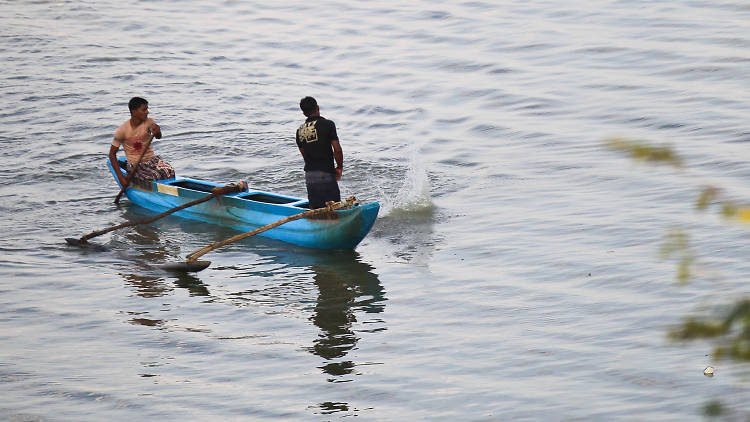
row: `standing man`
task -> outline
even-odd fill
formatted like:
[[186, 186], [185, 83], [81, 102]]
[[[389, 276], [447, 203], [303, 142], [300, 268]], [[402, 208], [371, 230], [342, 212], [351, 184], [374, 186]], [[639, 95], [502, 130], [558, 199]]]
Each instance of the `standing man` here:
[[340, 201], [340, 192], [337, 181], [341, 180], [343, 168], [343, 154], [337, 134], [334, 122], [321, 116], [317, 102], [313, 97], [308, 96], [301, 99], [300, 108], [307, 119], [296, 131], [296, 142], [305, 163], [304, 169], [310, 209], [321, 208], [329, 201]]
[[[133, 97], [128, 104], [131, 117], [116, 130], [109, 152], [110, 163], [114, 169], [119, 169], [116, 156], [121, 145], [123, 147], [127, 160], [127, 169], [128, 173], [135, 171], [132, 180], [137, 183], [143, 184], [155, 180], [174, 178], [175, 174], [173, 167], [154, 153], [150, 143], [144, 154], [144, 148], [150, 139], [154, 138], [161, 139], [162, 135], [160, 128], [153, 119], [149, 118], [148, 102], [144, 99], [139, 97]], [[121, 185], [125, 187], [126, 179], [118, 170], [117, 174]], [[135, 166], [140, 158], [140, 163], [136, 170]]]

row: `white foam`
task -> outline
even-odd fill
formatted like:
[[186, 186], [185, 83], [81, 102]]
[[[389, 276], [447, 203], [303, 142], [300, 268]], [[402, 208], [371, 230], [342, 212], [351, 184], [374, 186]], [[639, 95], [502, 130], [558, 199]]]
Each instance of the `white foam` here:
[[419, 154], [419, 149], [415, 149], [410, 155], [409, 161], [406, 173], [403, 179], [403, 183], [394, 198], [383, 195], [382, 211], [381, 215], [386, 216], [392, 213], [403, 212], [422, 212], [431, 210], [433, 206], [430, 194], [430, 183], [428, 174], [425, 164]]

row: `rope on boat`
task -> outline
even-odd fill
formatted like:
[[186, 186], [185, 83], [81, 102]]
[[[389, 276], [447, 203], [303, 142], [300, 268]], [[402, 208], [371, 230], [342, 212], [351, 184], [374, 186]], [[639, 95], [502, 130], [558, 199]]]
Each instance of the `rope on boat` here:
[[327, 202], [325, 207], [311, 210], [296, 214], [255, 229], [251, 231], [239, 234], [221, 241], [215, 242], [191, 253], [186, 258], [186, 263], [193, 263], [201, 256], [211, 251], [226, 245], [254, 235], [271, 229], [291, 221], [332, 212], [339, 209], [347, 209], [359, 204], [355, 196], [350, 196], [345, 201], [337, 202], [331, 201]]

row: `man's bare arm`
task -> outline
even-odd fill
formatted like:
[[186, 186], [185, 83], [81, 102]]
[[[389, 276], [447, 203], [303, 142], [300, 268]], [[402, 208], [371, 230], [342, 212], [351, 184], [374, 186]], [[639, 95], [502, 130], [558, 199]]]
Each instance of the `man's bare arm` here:
[[343, 152], [339, 140], [332, 140], [331, 143], [333, 149], [335, 162], [336, 162], [336, 168], [335, 168], [337, 180], [341, 180], [343, 172]]
[[126, 183], [127, 179], [124, 177], [120, 171], [119, 165], [117, 161], [116, 155], [119, 149], [119, 146], [111, 145], [109, 153], [109, 159], [111, 164], [117, 175], [119, 182], [123, 187]]

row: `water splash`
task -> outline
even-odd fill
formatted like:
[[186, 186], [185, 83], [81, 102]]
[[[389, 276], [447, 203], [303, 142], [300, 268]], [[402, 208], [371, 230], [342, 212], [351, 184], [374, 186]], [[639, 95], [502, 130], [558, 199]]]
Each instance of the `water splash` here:
[[430, 195], [430, 183], [428, 174], [424, 163], [419, 156], [419, 150], [415, 149], [410, 156], [407, 169], [403, 179], [403, 183], [400, 187], [395, 196], [390, 196], [384, 193], [383, 196], [382, 212], [381, 216], [404, 213], [416, 214], [431, 213], [433, 205]]

